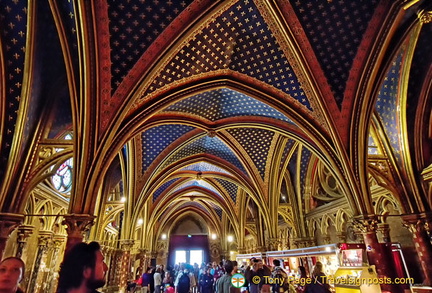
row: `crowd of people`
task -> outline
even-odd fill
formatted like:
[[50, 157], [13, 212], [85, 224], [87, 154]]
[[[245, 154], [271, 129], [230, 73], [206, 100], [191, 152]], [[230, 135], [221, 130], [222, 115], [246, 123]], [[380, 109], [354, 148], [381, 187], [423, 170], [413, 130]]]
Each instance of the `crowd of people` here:
[[204, 264], [200, 266], [197, 264], [192, 265], [184, 263], [175, 265], [173, 268], [169, 267], [165, 268], [162, 264], [155, 267], [148, 267], [145, 273], [138, 279], [132, 282], [129, 282], [128, 288], [129, 292], [137, 292], [138, 288], [143, 293], [214, 293], [217, 280], [222, 277], [224, 273], [224, 269], [221, 264], [214, 263]]
[[[159, 265], [153, 268], [149, 267], [145, 273], [138, 279], [130, 283], [128, 288], [129, 292], [156, 293], [271, 293], [326, 293], [330, 292], [330, 287], [325, 276], [322, 263], [317, 262], [310, 276], [307, 275], [306, 269], [301, 265], [296, 273], [290, 272], [290, 275], [282, 268], [279, 260], [273, 260], [273, 266], [266, 266], [261, 259], [252, 258], [249, 264], [238, 266], [238, 262], [228, 260], [218, 263], [215, 262], [201, 265], [179, 264], [174, 267], [165, 269], [163, 265]], [[232, 285], [232, 276], [237, 273], [241, 273], [244, 277], [245, 281], [243, 286], [238, 288]]]
[[[322, 263], [317, 262], [310, 276], [307, 275], [305, 268], [300, 266], [295, 278], [282, 268], [279, 260], [273, 260], [273, 266], [266, 266], [261, 259], [252, 258], [249, 264], [244, 264], [239, 267], [237, 262], [228, 260], [219, 263], [215, 262], [201, 265], [179, 264], [172, 268], [161, 265], [150, 267], [134, 281], [129, 281], [126, 288], [127, 292], [152, 293], [282, 293], [329, 293], [330, 289], [325, 276]], [[98, 293], [97, 289], [103, 287], [106, 282], [106, 274], [108, 270], [100, 245], [96, 242], [77, 244], [66, 253], [60, 268], [57, 293]], [[0, 293], [23, 293], [24, 291], [19, 288], [19, 284], [23, 278], [25, 270], [25, 263], [18, 257], [7, 257], [0, 262]], [[233, 286], [232, 276], [237, 273], [241, 274], [245, 277], [241, 286]]]

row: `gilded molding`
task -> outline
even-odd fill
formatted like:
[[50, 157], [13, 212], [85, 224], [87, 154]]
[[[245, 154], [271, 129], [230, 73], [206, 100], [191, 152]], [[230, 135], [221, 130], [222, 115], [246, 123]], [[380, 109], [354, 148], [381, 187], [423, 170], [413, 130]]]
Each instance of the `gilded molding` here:
[[418, 12], [418, 17], [421, 23], [423, 24], [427, 24], [432, 22], [432, 11], [422, 10]]
[[62, 224], [67, 226], [66, 230], [68, 234], [68, 236], [81, 237], [82, 237], [85, 232], [89, 230], [94, 223], [95, 216], [84, 214], [71, 214], [69, 215], [64, 215], [64, 220]]
[[378, 229], [378, 220], [373, 216], [368, 216], [370, 217], [360, 218], [354, 219], [353, 222], [354, 227], [356, 230], [366, 234], [369, 233], [376, 233], [376, 232]]
[[428, 182], [432, 182], [432, 164], [430, 165], [423, 170], [421, 174], [423, 178], [423, 180], [427, 181]]

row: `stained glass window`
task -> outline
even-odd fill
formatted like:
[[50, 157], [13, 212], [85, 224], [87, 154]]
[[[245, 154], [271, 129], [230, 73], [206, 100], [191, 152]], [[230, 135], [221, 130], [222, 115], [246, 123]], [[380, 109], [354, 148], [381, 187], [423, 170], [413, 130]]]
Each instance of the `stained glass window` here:
[[57, 169], [56, 174], [52, 176], [52, 182], [54, 186], [58, 191], [63, 192], [68, 192], [71, 190], [72, 182], [72, 177], [73, 159], [71, 158], [66, 161]]
[[[68, 193], [71, 191], [72, 183], [73, 158], [70, 158], [61, 164], [54, 175], [52, 177], [52, 183], [55, 189], [56, 189], [60, 192], [64, 193]], [[62, 137], [66, 140], [71, 140], [73, 136], [69, 133]], [[58, 150], [56, 147], [56, 152], [62, 151], [64, 149], [59, 148]]]

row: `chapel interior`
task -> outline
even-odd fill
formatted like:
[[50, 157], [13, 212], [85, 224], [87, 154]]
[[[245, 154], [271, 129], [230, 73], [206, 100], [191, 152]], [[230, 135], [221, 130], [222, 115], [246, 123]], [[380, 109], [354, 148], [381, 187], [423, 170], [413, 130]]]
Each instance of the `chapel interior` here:
[[426, 0], [57, 0], [0, 0], [0, 257], [20, 256], [27, 266], [22, 287], [28, 292], [55, 292], [59, 266], [65, 251], [77, 242], [94, 240], [101, 244], [109, 269], [104, 292], [119, 292], [149, 265], [175, 263], [174, 249], [202, 247], [205, 262], [257, 255], [263, 256], [309, 248], [333, 246], [339, 251], [342, 244], [360, 244], [366, 247], [369, 264], [374, 265], [378, 275], [388, 274], [395, 265], [388, 253], [389, 247], [395, 243], [403, 256], [406, 269], [419, 287], [429, 288], [432, 284], [432, 59], [432, 2]]

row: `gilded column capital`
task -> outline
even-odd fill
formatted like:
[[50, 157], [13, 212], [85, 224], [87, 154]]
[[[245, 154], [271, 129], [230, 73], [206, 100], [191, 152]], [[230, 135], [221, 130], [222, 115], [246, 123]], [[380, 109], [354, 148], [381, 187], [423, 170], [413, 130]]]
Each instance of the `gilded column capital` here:
[[20, 225], [17, 229], [17, 246], [16, 257], [21, 257], [22, 255], [28, 239], [31, 234], [32, 234], [35, 227], [30, 225]]
[[419, 11], [417, 14], [419, 19], [421, 23], [426, 24], [431, 23], [432, 21], [432, 10], [427, 10], [426, 9]]
[[404, 227], [406, 227], [409, 231], [413, 233], [422, 231], [423, 230], [430, 232], [432, 227], [432, 215], [430, 214], [425, 213], [421, 213], [419, 214], [403, 215], [401, 216], [403, 223]]
[[39, 232], [38, 241], [38, 246], [42, 248], [46, 248], [51, 244], [53, 237], [53, 232], [49, 231], [41, 231]]
[[94, 223], [95, 216], [87, 214], [70, 214], [68, 215], [63, 215], [64, 219], [62, 223], [62, 224], [67, 226], [66, 229], [68, 236], [76, 237], [80, 237], [82, 238], [84, 233], [90, 229], [90, 228]]
[[52, 245], [53, 243], [54, 248], [60, 248], [60, 247], [66, 240], [66, 235], [56, 234], [57, 235], [53, 235], [52, 241]]
[[294, 239], [294, 243], [297, 247], [298, 248], [303, 248], [313, 246], [315, 245], [315, 242], [313, 238], [309, 237], [304, 237], [300, 238], [296, 238]]
[[432, 183], [432, 164], [423, 169], [423, 171], [421, 173], [422, 176], [424, 181]]
[[368, 216], [364, 216], [358, 217], [353, 220], [353, 224], [354, 228], [364, 234], [375, 233], [377, 233], [376, 232], [378, 228], [378, 221], [375, 215], [366, 215]]
[[25, 216], [21, 214], [5, 213], [0, 213], [0, 258], [2, 258], [6, 245], [6, 241], [7, 241], [11, 232], [18, 226], [23, 222], [24, 217]]
[[139, 248], [138, 250], [140, 254], [144, 255], [145, 256], [148, 252], [148, 250], [143, 248]]
[[120, 245], [122, 250], [126, 250], [130, 251], [133, 248], [134, 244], [134, 240], [128, 239], [123, 239], [125, 240], [120, 240]]
[[25, 216], [21, 214], [5, 213], [0, 213], [0, 238], [8, 238], [11, 232], [18, 226], [23, 222], [24, 217]]
[[268, 238], [267, 243], [267, 247], [269, 251], [274, 251], [278, 250], [280, 243], [281, 245], [281, 240], [279, 238], [275, 237], [276, 238]]
[[26, 242], [28, 237], [32, 234], [35, 228], [34, 226], [30, 225], [19, 225], [17, 229], [17, 242]]

